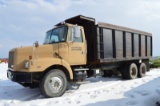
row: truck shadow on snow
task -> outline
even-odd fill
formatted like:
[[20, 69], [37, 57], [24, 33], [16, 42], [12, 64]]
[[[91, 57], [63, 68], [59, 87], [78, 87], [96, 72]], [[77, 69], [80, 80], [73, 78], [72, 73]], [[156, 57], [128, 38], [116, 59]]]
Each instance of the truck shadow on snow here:
[[[149, 79], [150, 75], [149, 77], [148, 75], [148, 79], [144, 77], [143, 79], [142, 77], [140, 81], [136, 80], [138, 79], [132, 80], [134, 84], [130, 86], [126, 85], [125, 86], [125, 81], [124, 79], [124, 84], [121, 85], [119, 89], [115, 85], [115, 90], [117, 91], [113, 91], [112, 93], [106, 93], [106, 95], [107, 96], [102, 96], [103, 99], [104, 97], [104, 100], [93, 103], [85, 105], [88, 106], [156, 106], [156, 102], [159, 101], [160, 101], [160, 78], [158, 77], [156, 77], [151, 80]], [[106, 102], [105, 99], [105, 97], [108, 98], [111, 98], [111, 99], [108, 99]], [[101, 95], [97, 95], [97, 98], [100, 97], [101, 99]], [[129, 88], [129, 87], [131, 88], [127, 91], [124, 90]], [[120, 99], [116, 99], [117, 98], [119, 98]], [[113, 99], [112, 98], [114, 98], [115, 98], [115, 99]], [[95, 97], [94, 99], [96, 99]], [[123, 84], [123, 81], [122, 82]], [[144, 84], [141, 84], [142, 83]], [[139, 86], [136, 86], [137, 85]]]
[[11, 80], [3, 80], [1, 81], [0, 82], [0, 100], [16, 100], [25, 101], [32, 100], [39, 96], [40, 96], [40, 92], [39, 89], [33, 89], [25, 88], [18, 84], [10, 81]]
[[[38, 99], [43, 99], [45, 98], [41, 93], [39, 89], [40, 88], [33, 89], [25, 88], [22, 86], [16, 83], [9, 80], [1, 80], [0, 83], [0, 100], [13, 100], [28, 101]], [[101, 82], [101, 83], [105, 83], [104, 84], [109, 82], [112, 83], [112, 81], [116, 81], [120, 79], [119, 77], [105, 78], [99, 77], [97, 78], [89, 78], [85, 81], [84, 82], [80, 82], [70, 85], [70, 86], [63, 96], [61, 97], [63, 97], [74, 94], [74, 93], [78, 91], [78, 92], [80, 91], [81, 92], [85, 92], [82, 90], [86, 90], [84, 89], [82, 88], [89, 84], [88, 90], [89, 88], [89, 90], [95, 87], [95, 85], [96, 85]]]

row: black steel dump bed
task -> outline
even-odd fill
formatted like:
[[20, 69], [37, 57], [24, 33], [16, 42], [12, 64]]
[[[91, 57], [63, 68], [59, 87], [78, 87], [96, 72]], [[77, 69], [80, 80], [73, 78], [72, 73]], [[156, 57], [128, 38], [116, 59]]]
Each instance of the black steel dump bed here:
[[[96, 26], [95, 21], [95, 19], [93, 18], [87, 17], [80, 15], [77, 16], [72, 18], [70, 18], [65, 20], [66, 23], [68, 23], [80, 25], [84, 27], [85, 34], [87, 42], [87, 59], [88, 63], [107, 62], [123, 61], [128, 60], [147, 59], [149, 59], [152, 55], [152, 34], [147, 32], [137, 30], [125, 27], [115, 25], [104, 23], [99, 22]], [[60, 22], [59, 24], [56, 25], [60, 25]]]

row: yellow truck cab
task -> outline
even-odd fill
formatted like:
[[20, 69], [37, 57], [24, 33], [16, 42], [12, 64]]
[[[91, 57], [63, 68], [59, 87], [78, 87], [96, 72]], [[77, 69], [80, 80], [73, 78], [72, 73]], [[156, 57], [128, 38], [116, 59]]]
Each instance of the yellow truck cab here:
[[25, 47], [15, 48], [9, 51], [9, 60], [7, 73], [7, 77], [11, 80], [20, 84], [26, 87], [34, 88], [39, 86], [41, 93], [47, 97], [58, 97], [64, 94], [70, 82], [83, 81], [88, 77], [92, 77], [98, 75], [105, 77], [110, 76], [116, 73], [121, 73], [122, 78], [129, 79], [133, 79], [139, 77], [144, 77], [147, 71], [149, 71], [149, 59], [152, 55], [152, 34], [147, 32], [132, 29], [120, 26], [113, 25], [105, 23], [101, 23], [95, 24], [95, 19], [90, 17], [80, 15], [72, 18], [66, 19], [64, 23], [59, 23], [53, 28], [47, 32], [43, 45], [39, 45], [37, 41], [33, 46]]

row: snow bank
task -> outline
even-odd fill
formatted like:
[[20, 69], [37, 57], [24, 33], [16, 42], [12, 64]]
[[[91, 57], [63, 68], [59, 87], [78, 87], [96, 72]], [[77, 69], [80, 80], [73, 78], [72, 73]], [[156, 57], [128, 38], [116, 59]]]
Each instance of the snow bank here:
[[0, 63], [0, 80], [6, 80], [7, 79], [7, 75], [6, 70], [7, 72], [8, 64], [6, 63]]
[[59, 106], [63, 105], [68, 106], [82, 105], [93, 106], [105, 106], [103, 105], [110, 106], [154, 106], [156, 101], [160, 99], [160, 69], [153, 69], [149, 72], [148, 72], [146, 77], [142, 78], [138, 78], [134, 80], [123, 80], [119, 77], [104, 78], [100, 77], [96, 78], [90, 78], [85, 81], [86, 82], [79, 83], [72, 85], [68, 91], [61, 97], [57, 98], [49, 98], [51, 99], [44, 98], [44, 96], [40, 93], [39, 89], [31, 89], [25, 88], [20, 85], [9, 80], [8, 80], [6, 76], [7, 64], [3, 63], [1, 64], [0, 65], [0, 73], [1, 71], [0, 78], [0, 106], [52, 106], [54, 105]]

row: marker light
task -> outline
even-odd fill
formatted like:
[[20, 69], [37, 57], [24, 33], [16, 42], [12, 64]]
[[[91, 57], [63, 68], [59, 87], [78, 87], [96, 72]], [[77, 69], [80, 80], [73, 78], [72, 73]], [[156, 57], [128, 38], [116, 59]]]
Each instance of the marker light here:
[[29, 59], [30, 60], [32, 60], [32, 56], [30, 54]]

